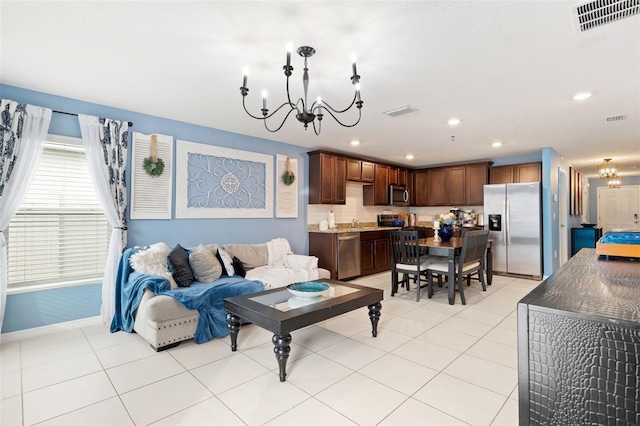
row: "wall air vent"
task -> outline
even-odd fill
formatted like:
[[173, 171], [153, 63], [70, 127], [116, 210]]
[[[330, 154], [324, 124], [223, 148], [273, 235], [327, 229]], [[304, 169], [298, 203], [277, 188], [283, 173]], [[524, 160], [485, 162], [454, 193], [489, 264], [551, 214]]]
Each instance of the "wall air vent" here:
[[606, 122], [610, 123], [612, 122], [616, 122], [626, 120], [626, 115], [614, 115], [616, 116], [612, 116], [606, 117]]
[[409, 105], [405, 105], [386, 111], [382, 113], [391, 117], [395, 117], [406, 114], [416, 111], [417, 110]]
[[636, 15], [640, 14], [640, 0], [597, 0], [575, 5], [571, 7], [571, 10], [577, 32], [584, 32], [595, 28], [599, 26]]

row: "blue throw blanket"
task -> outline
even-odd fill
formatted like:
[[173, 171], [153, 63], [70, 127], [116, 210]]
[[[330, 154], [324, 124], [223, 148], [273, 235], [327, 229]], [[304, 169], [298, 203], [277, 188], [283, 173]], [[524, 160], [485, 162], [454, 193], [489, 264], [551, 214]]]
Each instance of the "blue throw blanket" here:
[[201, 283], [196, 281], [189, 287], [179, 288], [171, 291], [170, 283], [166, 279], [156, 276], [138, 273], [131, 268], [129, 260], [130, 256], [138, 250], [128, 248], [121, 256], [116, 278], [115, 303], [115, 312], [110, 328], [111, 332], [121, 331], [132, 332], [134, 323], [134, 312], [138, 307], [146, 288], [157, 295], [164, 295], [172, 297], [181, 303], [188, 309], [197, 310], [200, 316], [194, 339], [196, 343], [203, 343], [215, 337], [224, 337], [228, 335], [228, 330], [226, 324], [226, 313], [223, 307], [223, 302], [225, 298], [262, 291], [264, 285], [259, 281], [250, 281], [238, 276], [225, 276], [212, 283]]

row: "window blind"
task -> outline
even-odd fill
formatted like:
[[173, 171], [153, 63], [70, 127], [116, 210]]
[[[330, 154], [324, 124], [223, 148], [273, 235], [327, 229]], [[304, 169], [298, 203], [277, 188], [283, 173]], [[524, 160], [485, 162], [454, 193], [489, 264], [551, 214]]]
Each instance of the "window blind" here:
[[98, 282], [103, 275], [112, 228], [106, 219], [91, 181], [84, 149], [81, 145], [46, 142], [38, 169], [19, 210], [12, 219], [6, 231], [8, 262], [8, 287], [12, 288], [71, 282]]

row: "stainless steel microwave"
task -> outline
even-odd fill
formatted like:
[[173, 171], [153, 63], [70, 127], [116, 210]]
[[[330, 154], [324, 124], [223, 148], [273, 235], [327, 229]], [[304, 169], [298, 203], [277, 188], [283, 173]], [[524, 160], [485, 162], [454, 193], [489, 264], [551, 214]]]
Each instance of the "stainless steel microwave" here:
[[396, 206], [405, 206], [409, 205], [409, 192], [406, 187], [402, 186], [394, 185], [389, 185], [389, 193], [388, 204]]

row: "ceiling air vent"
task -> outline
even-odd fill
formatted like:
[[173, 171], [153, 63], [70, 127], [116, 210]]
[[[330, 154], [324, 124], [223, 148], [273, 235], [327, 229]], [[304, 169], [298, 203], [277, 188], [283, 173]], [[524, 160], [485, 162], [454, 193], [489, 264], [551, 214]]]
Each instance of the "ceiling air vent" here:
[[597, 0], [572, 6], [571, 10], [576, 28], [577, 32], [584, 32], [605, 24], [636, 15], [640, 14], [640, 0]]
[[606, 122], [610, 123], [611, 122], [615, 122], [622, 121], [626, 119], [626, 115], [614, 115], [616, 116], [612, 116], [606, 117]]
[[395, 117], [406, 114], [416, 111], [416, 109], [415, 109], [409, 105], [405, 105], [386, 111], [382, 113], [391, 117]]

